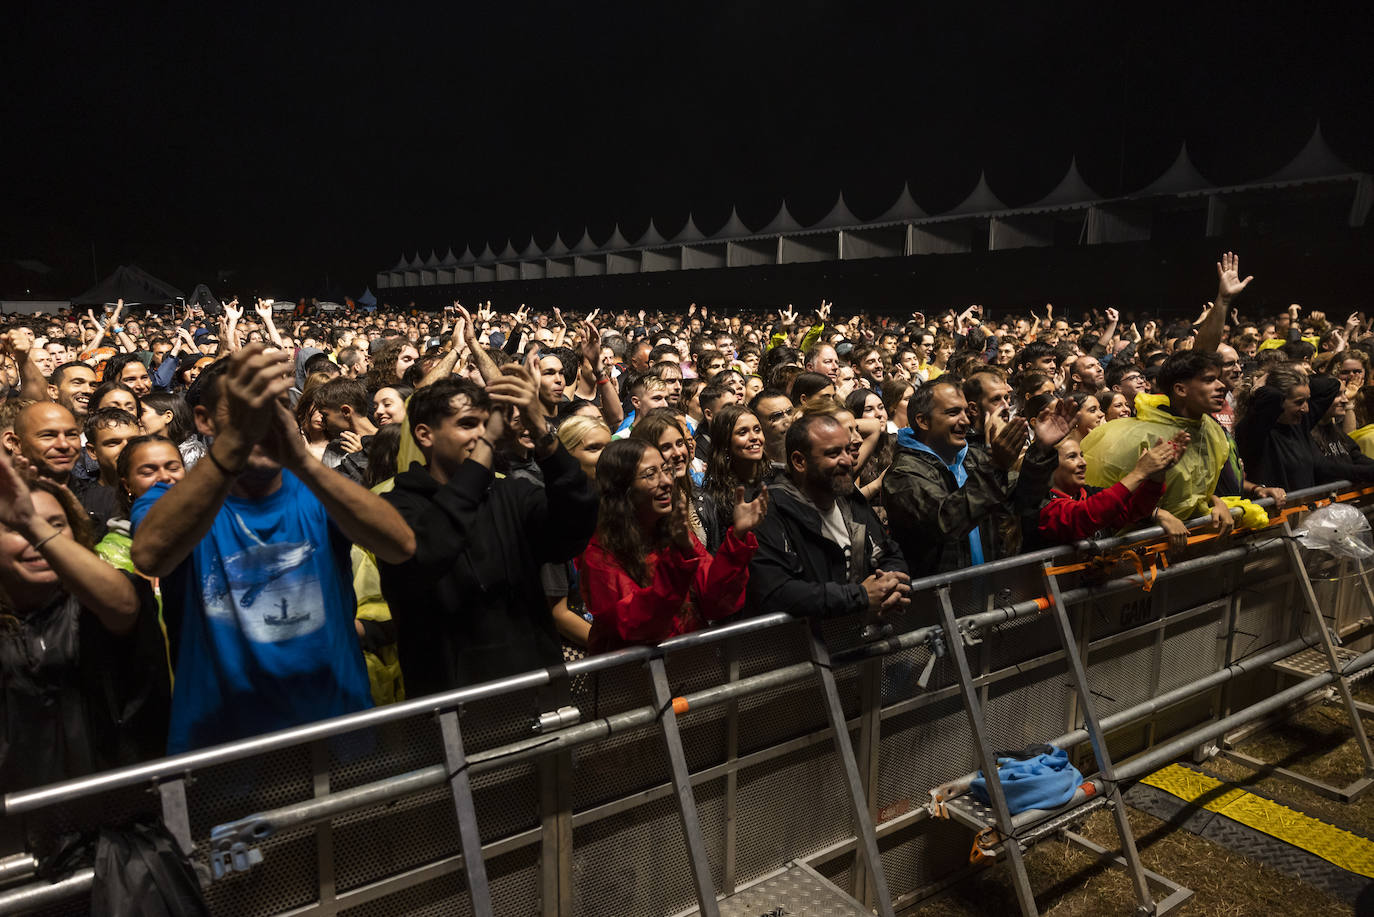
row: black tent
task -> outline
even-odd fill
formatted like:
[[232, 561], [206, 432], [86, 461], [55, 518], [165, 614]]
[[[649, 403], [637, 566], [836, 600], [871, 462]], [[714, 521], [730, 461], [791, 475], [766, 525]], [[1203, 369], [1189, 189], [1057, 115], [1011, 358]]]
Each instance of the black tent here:
[[136, 266], [125, 266], [121, 265], [110, 275], [80, 295], [72, 299], [73, 304], [80, 306], [101, 305], [123, 299], [127, 304], [160, 305], [174, 304], [184, 296], [181, 291], [147, 273]]

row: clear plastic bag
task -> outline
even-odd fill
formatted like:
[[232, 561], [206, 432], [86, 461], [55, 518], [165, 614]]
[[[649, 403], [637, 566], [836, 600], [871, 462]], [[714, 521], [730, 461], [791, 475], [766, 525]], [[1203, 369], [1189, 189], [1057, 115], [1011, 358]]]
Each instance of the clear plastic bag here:
[[1310, 514], [1296, 534], [1303, 545], [1310, 549], [1324, 551], [1335, 556], [1358, 560], [1366, 560], [1374, 555], [1374, 548], [1371, 544], [1371, 526], [1364, 514], [1353, 505], [1335, 504], [1317, 510]]

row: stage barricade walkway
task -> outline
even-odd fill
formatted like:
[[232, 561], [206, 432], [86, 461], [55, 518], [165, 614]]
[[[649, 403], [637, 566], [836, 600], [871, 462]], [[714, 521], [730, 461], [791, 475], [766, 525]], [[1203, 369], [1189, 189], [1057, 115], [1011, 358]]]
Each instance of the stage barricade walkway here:
[[[1160, 530], [1028, 554], [915, 582], [911, 609], [879, 626], [857, 619], [810, 622], [772, 615], [524, 675], [4, 797], [0, 913], [80, 914], [92, 873], [82, 869], [55, 884], [29, 874], [69, 833], [159, 814], [204, 874], [211, 911], [224, 915], [329, 914], [667, 915], [753, 913], [767, 901], [799, 914], [788, 895], [807, 895], [838, 913], [893, 913], [996, 861], [1009, 863], [1023, 910], [1035, 911], [1019, 856], [1041, 836], [1064, 836], [1095, 807], [1116, 806], [1117, 789], [1173, 758], [1223, 746], [1229, 736], [1332, 687], [1351, 708], [1345, 678], [1374, 664], [1359, 642], [1331, 648], [1309, 612], [1321, 610], [1337, 637], [1362, 638], [1374, 602], [1362, 567], [1300, 550], [1290, 536], [1303, 514], [1294, 510], [1268, 528], [1195, 544], [1178, 559], [1152, 549]], [[1045, 742], [1063, 745], [1091, 783], [1079, 799], [1058, 812], [1018, 814], [971, 804], [966, 783], [988, 753]], [[1163, 912], [1187, 897], [1187, 890], [1140, 868], [1129, 839], [1120, 855], [1083, 843], [1127, 868], [1139, 895]], [[1339, 498], [1365, 508], [1374, 494], [1333, 485], [1290, 497], [1309, 506]], [[1300, 678], [1273, 665], [1315, 647], [1319, 670]], [[1343, 653], [1333, 675], [1328, 650]], [[1358, 795], [1367, 774], [1345, 789]]]

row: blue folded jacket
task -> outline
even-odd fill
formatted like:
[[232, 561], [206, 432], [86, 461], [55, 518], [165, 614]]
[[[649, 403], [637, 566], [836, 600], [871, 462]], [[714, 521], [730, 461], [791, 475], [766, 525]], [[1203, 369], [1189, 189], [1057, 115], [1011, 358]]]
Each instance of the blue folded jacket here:
[[[998, 772], [1009, 809], [1012, 815], [1031, 809], [1052, 809], [1067, 804], [1083, 781], [1083, 775], [1070, 764], [1065, 749], [1053, 748], [1051, 753], [1037, 755], [1023, 760], [1007, 757], [999, 757]], [[980, 771], [970, 785], [970, 792], [984, 804], [991, 803], [986, 787], [986, 780]]]

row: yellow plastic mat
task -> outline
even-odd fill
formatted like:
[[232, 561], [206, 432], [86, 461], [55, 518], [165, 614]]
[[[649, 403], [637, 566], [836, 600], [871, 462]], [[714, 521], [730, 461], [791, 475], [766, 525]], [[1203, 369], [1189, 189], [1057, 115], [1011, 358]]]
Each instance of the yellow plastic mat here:
[[1221, 814], [1234, 821], [1318, 856], [1347, 871], [1374, 879], [1374, 841], [1336, 827], [1177, 764], [1172, 764], [1142, 779], [1142, 783], [1159, 789], [1198, 807]]

